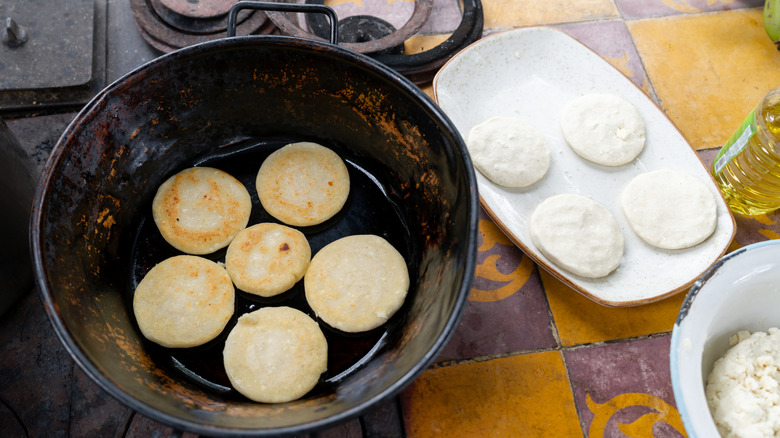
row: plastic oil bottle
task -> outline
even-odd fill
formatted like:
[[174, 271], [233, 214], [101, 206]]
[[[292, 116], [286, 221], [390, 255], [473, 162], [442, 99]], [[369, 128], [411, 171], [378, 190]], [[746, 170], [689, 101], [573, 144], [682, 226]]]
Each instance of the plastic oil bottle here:
[[745, 215], [757, 215], [770, 212], [780, 208], [780, 86], [767, 94], [722, 148], [714, 160], [712, 170], [715, 180], [724, 194], [724, 198], [732, 211]]

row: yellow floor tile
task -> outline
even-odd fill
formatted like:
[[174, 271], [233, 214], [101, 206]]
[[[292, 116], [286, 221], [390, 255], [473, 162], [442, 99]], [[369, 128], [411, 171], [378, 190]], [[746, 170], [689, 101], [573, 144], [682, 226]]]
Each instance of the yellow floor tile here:
[[[435, 48], [447, 40], [453, 34], [450, 33], [446, 34], [422, 35], [409, 38], [404, 43], [404, 54], [411, 55], [421, 53]], [[429, 97], [433, 98], [432, 82], [430, 81], [424, 84], [419, 84], [419, 86]]]
[[722, 145], [767, 91], [780, 84], [780, 54], [764, 32], [761, 8], [757, 8], [710, 14], [684, 15], [661, 19], [632, 21], [627, 24], [662, 107], [695, 149], [713, 148]]
[[432, 99], [434, 98], [433, 89], [432, 83], [429, 83], [425, 84], [420, 84], [419, 87], [422, 91]]
[[408, 438], [437, 437], [576, 437], [582, 435], [570, 386], [561, 353], [557, 351], [522, 355], [427, 370], [401, 394]]
[[619, 18], [619, 11], [612, 0], [526, 0], [522, 1], [512, 0], [482, 0], [485, 30], [536, 25], [542, 25], [594, 20]]
[[626, 338], [671, 331], [682, 303], [686, 295], [685, 291], [658, 302], [635, 307], [621, 308], [607, 307], [596, 303], [562, 283], [544, 270], [540, 269], [541, 277], [561, 343], [564, 347], [582, 344]]
[[427, 51], [437, 47], [449, 38], [453, 34], [442, 34], [419, 36], [412, 37], [404, 41], [404, 53], [407, 55], [415, 54]]

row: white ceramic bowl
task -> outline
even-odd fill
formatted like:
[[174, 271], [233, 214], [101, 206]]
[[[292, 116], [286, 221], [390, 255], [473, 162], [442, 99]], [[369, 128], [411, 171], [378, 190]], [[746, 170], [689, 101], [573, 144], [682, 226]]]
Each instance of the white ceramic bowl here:
[[764, 331], [772, 327], [780, 327], [780, 240], [772, 240], [749, 245], [722, 257], [693, 284], [682, 306], [673, 330], [670, 351], [670, 367], [672, 384], [677, 406], [689, 437], [709, 438], [719, 436], [707, 404], [705, 394], [706, 380], [716, 360], [724, 355], [729, 348], [729, 337], [741, 330]]

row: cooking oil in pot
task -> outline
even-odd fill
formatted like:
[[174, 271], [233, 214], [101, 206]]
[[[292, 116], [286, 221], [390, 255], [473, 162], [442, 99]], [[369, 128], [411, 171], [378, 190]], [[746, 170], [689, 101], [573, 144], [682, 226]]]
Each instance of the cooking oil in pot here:
[[[260, 165], [270, 153], [286, 144], [298, 141], [316, 141], [336, 151], [344, 160], [350, 175], [350, 196], [341, 212], [321, 225], [300, 228], [309, 241], [313, 254], [328, 243], [349, 234], [374, 234], [383, 236], [400, 251], [411, 264], [413, 273], [419, 255], [409, 236], [408, 218], [403, 213], [399, 193], [384, 171], [352, 154], [347, 153], [347, 149], [319, 139], [297, 138], [251, 138], [240, 143], [219, 148], [214, 153], [182, 165], [183, 168], [194, 166], [209, 166], [223, 170], [240, 180], [251, 192], [253, 206], [250, 224], [275, 221], [262, 207], [253, 185]], [[287, 291], [274, 297], [266, 298], [236, 290], [236, 312], [221, 335], [204, 345], [187, 349], [173, 349], [146, 342], [146, 348], [155, 362], [163, 368], [206, 391], [219, 394], [229, 400], [245, 400], [230, 384], [223, 366], [222, 355], [225, 339], [239, 316], [265, 306], [290, 306], [316, 318], [305, 298], [302, 280]], [[319, 384], [312, 390], [312, 394], [320, 394], [332, 391], [335, 385], [353, 375], [378, 355], [398, 334], [398, 327], [404, 317], [404, 307], [385, 324], [371, 331], [356, 333], [346, 333], [320, 323], [328, 343], [328, 364]], [[131, 310], [133, 292], [144, 275], [157, 263], [180, 253], [165, 242], [154, 223], [150, 207], [140, 216], [138, 226], [128, 237], [128, 266], [127, 305]], [[222, 263], [226, 252], [224, 248], [204, 257]]]
[[736, 213], [752, 216], [767, 213], [780, 208], [780, 86], [767, 94], [723, 147], [714, 160], [712, 169], [715, 180], [719, 186], [729, 207]]

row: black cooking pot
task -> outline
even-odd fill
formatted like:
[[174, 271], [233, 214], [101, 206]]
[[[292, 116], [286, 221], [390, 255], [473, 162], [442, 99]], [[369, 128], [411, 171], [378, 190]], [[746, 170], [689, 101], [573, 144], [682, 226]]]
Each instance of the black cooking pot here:
[[[420, 90], [403, 77], [367, 57], [330, 44], [287, 37], [256, 36], [222, 39], [173, 52], [142, 66], [104, 89], [78, 114], [52, 150], [35, 195], [31, 233], [35, 276], [47, 311], [57, 333], [78, 364], [107, 391], [134, 410], [175, 427], [207, 435], [261, 435], [301, 433], [338, 423], [399, 392], [433, 361], [455, 328], [470, 290], [476, 256], [478, 208], [475, 177], [462, 139], [444, 113]], [[164, 242], [151, 219], [151, 201], [158, 186], [173, 173], [193, 165], [210, 165], [230, 172], [245, 184], [254, 199], [251, 223], [274, 221], [259, 205], [253, 181], [264, 157], [280, 146], [296, 140], [318, 141], [343, 156], [352, 177], [352, 190], [342, 213], [321, 225], [300, 229], [310, 241], [313, 255], [328, 242], [345, 235], [363, 233], [381, 234], [397, 247], [408, 263], [412, 285], [403, 308], [380, 329], [353, 336], [322, 326], [329, 343], [329, 367], [320, 384], [300, 400], [276, 405], [251, 402], [230, 387], [220, 360], [224, 336], [204, 346], [186, 350], [163, 349], [145, 340], [137, 328], [130, 305], [135, 285], [155, 263], [178, 253]], [[263, 299], [238, 292], [236, 314], [271, 305], [290, 305], [314, 316], [306, 304], [300, 285], [274, 299]], [[207, 256], [221, 261], [224, 251]]]

